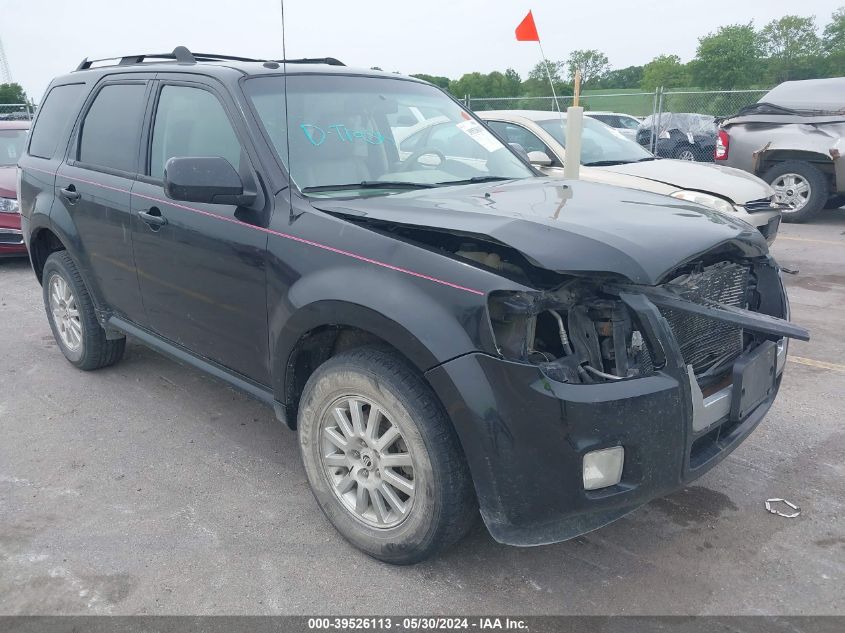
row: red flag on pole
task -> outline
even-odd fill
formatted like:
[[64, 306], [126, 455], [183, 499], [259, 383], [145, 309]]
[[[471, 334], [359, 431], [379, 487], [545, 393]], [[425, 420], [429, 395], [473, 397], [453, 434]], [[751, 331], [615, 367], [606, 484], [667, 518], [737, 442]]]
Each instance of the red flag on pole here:
[[526, 16], [517, 27], [515, 31], [516, 39], [518, 41], [539, 41], [539, 37], [532, 13], [530, 10]]

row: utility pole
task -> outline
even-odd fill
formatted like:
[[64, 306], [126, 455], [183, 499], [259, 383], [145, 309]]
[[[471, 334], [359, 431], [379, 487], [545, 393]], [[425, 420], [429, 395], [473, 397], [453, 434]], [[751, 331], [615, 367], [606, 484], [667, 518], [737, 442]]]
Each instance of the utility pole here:
[[0, 83], [11, 83], [12, 79], [11, 74], [8, 63], [3, 46], [2, 39], [0, 39]]

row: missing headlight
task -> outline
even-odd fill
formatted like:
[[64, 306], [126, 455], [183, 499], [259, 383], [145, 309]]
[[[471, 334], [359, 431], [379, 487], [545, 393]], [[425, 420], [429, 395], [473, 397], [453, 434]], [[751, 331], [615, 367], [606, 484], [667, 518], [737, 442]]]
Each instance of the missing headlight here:
[[499, 353], [507, 359], [539, 365], [552, 379], [572, 383], [589, 383], [615, 381], [648, 375], [655, 370], [642, 334], [628, 308], [618, 299], [601, 297], [598, 290], [589, 286], [572, 284], [549, 292], [494, 293], [491, 297], [489, 307], [490, 320]]

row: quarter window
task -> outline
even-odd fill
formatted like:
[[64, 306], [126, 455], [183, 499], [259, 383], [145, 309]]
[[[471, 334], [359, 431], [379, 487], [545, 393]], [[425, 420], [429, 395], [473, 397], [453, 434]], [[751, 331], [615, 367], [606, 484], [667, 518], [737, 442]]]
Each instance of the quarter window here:
[[183, 86], [168, 86], [163, 87], [159, 100], [153, 131], [150, 164], [150, 176], [163, 180], [165, 163], [172, 157], [222, 157], [229, 161], [236, 170], [240, 168], [241, 146], [223, 107], [215, 95], [207, 90]]
[[135, 172], [137, 162], [139, 130], [145, 103], [144, 98], [146, 87], [142, 82], [131, 84], [110, 84], [101, 89], [87, 113], [82, 127], [78, 157], [79, 163], [127, 172]]
[[54, 156], [59, 142], [64, 138], [66, 143], [65, 131], [72, 116], [75, 121], [76, 110], [83, 94], [84, 84], [68, 84], [52, 88], [39, 108], [35, 127], [32, 131], [29, 149], [29, 155], [49, 159]]

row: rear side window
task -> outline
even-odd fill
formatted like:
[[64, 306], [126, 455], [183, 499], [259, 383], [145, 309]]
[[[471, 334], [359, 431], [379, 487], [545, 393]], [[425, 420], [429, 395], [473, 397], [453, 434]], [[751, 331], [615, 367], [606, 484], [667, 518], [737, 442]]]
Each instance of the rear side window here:
[[121, 171], [132, 172], [136, 170], [141, 120], [144, 107], [145, 84], [109, 84], [100, 90], [85, 117], [82, 127], [79, 148], [78, 161], [87, 165], [98, 166]]
[[191, 87], [167, 85], [162, 89], [156, 113], [151, 145], [150, 174], [154, 178], [163, 179], [165, 163], [172, 157], [222, 157], [229, 161], [236, 170], [240, 168], [241, 146], [223, 107], [215, 95], [206, 90]]
[[64, 136], [65, 131], [70, 119], [75, 117], [76, 110], [82, 98], [85, 84], [69, 84], [55, 87], [48, 93], [40, 107], [35, 127], [32, 132], [29, 148], [29, 155], [49, 159], [53, 157], [60, 141]]

